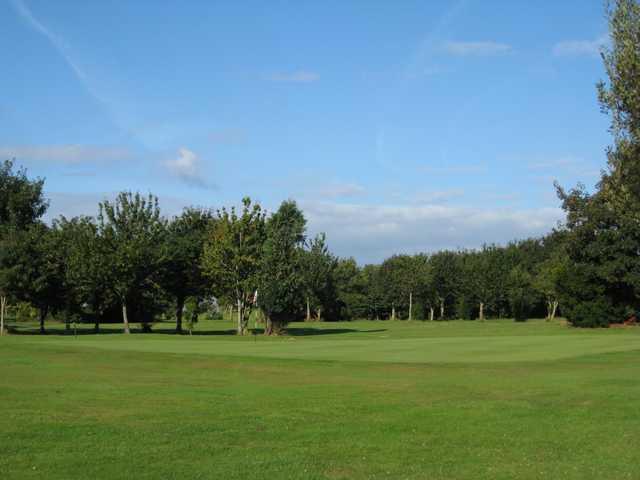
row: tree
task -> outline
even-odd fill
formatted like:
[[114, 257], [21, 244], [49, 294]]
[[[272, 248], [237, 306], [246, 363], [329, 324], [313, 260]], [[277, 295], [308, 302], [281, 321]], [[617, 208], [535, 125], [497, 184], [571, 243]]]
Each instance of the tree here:
[[538, 264], [532, 281], [532, 286], [544, 299], [546, 307], [546, 320], [550, 321], [554, 319], [559, 305], [560, 290], [559, 289], [560, 278], [563, 272], [567, 267], [567, 257], [563, 250], [553, 252], [551, 256], [547, 259]]
[[6, 236], [3, 245], [4, 252], [3, 259], [4, 276], [10, 292], [16, 299], [28, 302], [38, 310], [39, 315], [40, 333], [45, 333], [45, 320], [49, 312], [55, 311], [65, 304], [66, 293], [64, 287], [64, 257], [60, 254], [62, 246], [57, 235], [43, 223], [36, 223], [22, 230], [11, 230]]
[[[616, 0], [607, 4], [611, 46], [603, 49], [602, 55], [608, 79], [598, 84], [598, 96], [603, 112], [610, 115], [614, 145], [607, 150], [608, 172], [604, 172], [595, 192], [589, 194], [581, 184], [568, 192], [557, 186], [566, 216], [568, 264], [562, 275], [563, 312], [574, 325], [587, 326], [605, 325], [612, 321], [619, 321], [640, 307], [640, 263], [639, 258], [640, 226], [640, 136], [640, 5], [634, 0]], [[596, 310], [600, 316], [594, 317]]]
[[22, 229], [37, 222], [45, 213], [49, 204], [45, 198], [43, 192], [44, 180], [39, 178], [32, 180], [28, 178], [26, 169], [22, 168], [14, 170], [14, 161], [6, 160], [0, 164], [0, 226]]
[[453, 305], [460, 290], [462, 273], [459, 259], [455, 252], [451, 251], [441, 251], [431, 256], [430, 261], [433, 285], [435, 286], [435, 293], [438, 299], [439, 307], [439, 319], [445, 319], [445, 310], [447, 305]]
[[182, 333], [182, 317], [187, 297], [203, 297], [206, 287], [206, 283], [202, 269], [202, 258], [206, 237], [212, 224], [213, 216], [209, 210], [189, 208], [183, 211], [181, 215], [174, 218], [169, 222], [163, 244], [165, 251], [161, 279], [161, 283], [165, 291], [175, 299], [176, 333]]
[[353, 258], [339, 259], [333, 273], [333, 281], [336, 291], [336, 302], [338, 310], [337, 314], [338, 318], [348, 320], [356, 318], [366, 318], [369, 313], [368, 309], [367, 280], [365, 276]]
[[248, 321], [259, 283], [262, 251], [265, 238], [265, 214], [260, 205], [251, 203], [250, 198], [244, 197], [242, 213], [238, 215], [234, 206], [229, 210], [223, 208], [218, 213], [213, 226], [207, 237], [202, 262], [203, 271], [208, 278], [215, 295], [232, 299], [237, 307], [237, 335], [245, 335], [248, 331]]
[[43, 192], [44, 180], [39, 178], [31, 180], [27, 176], [26, 169], [22, 168], [15, 170], [13, 161], [6, 160], [0, 164], [0, 313], [0, 335], [4, 334], [4, 323], [8, 300], [8, 295], [11, 289], [8, 270], [13, 260], [8, 253], [8, 245], [4, 242], [10, 242], [9, 237], [18, 231], [22, 231], [37, 222], [44, 214], [48, 207], [48, 202], [44, 197]]
[[335, 314], [336, 306], [336, 298], [337, 294], [334, 281], [334, 273], [337, 267], [337, 259], [330, 253], [326, 244], [326, 238], [325, 234], [319, 234], [308, 244], [308, 249], [302, 253], [302, 273], [306, 294], [306, 320], [310, 322], [311, 318], [310, 304], [314, 304], [315, 316], [317, 321], [321, 320], [323, 311], [333, 310], [332, 314]]
[[[294, 201], [285, 201], [266, 223], [266, 239], [264, 243], [261, 264], [260, 305], [266, 316], [266, 322], [265, 335], [271, 335], [280, 333], [282, 329], [296, 314], [299, 310], [300, 302], [304, 289], [302, 270], [302, 250], [305, 240], [306, 219]], [[321, 252], [324, 246], [321, 241], [318, 246]]]
[[128, 314], [135, 299], [139, 301], [141, 293], [151, 290], [157, 289], [158, 274], [162, 264], [161, 250], [160, 248], [165, 230], [165, 221], [161, 218], [157, 197], [150, 194], [145, 200], [139, 193], [121, 192], [116, 198], [114, 202], [106, 201], [100, 203], [98, 219], [98, 231], [105, 244], [105, 253], [108, 257], [113, 274], [111, 287], [121, 306], [125, 334], [130, 333]]
[[110, 260], [110, 253], [104, 238], [99, 235], [98, 228], [94, 218], [82, 216], [69, 219], [62, 217], [54, 222], [54, 227], [61, 235], [65, 250], [65, 281], [76, 310], [82, 311], [84, 307], [90, 308], [93, 316], [95, 332], [99, 331], [101, 317], [118, 301], [114, 296], [112, 288], [114, 282], [112, 264]]

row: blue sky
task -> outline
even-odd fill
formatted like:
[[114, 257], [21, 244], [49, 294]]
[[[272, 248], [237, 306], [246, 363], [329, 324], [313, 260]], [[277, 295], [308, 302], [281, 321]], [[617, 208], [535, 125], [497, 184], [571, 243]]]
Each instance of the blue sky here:
[[550, 230], [562, 217], [552, 182], [593, 186], [606, 162], [604, 150], [610, 141], [607, 118], [599, 112], [594, 84], [605, 76], [598, 50], [608, 37], [602, 0], [530, 1], [526, 0], [261, 2], [149, 1], [80, 2], [74, 1], [0, 0], [0, 27], [5, 41], [0, 60], [5, 67], [0, 78], [0, 157], [14, 158], [34, 175], [45, 176], [51, 216], [95, 213], [98, 201], [124, 189], [157, 194], [167, 215], [175, 214], [185, 205], [218, 206], [236, 204], [247, 194], [272, 210], [284, 199], [295, 198], [305, 210], [311, 234], [324, 230], [334, 252], [363, 262], [378, 261], [393, 253], [467, 247], [538, 235]]

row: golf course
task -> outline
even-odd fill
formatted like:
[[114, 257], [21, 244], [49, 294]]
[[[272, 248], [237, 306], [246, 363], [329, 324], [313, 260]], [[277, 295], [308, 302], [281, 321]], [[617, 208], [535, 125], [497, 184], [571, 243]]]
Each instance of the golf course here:
[[15, 324], [11, 334], [0, 338], [0, 471], [3, 479], [131, 478], [408, 479], [566, 479], [637, 478], [640, 418], [636, 401], [640, 392], [640, 328], [575, 329], [561, 320], [517, 322], [509, 320], [423, 322], [419, 321], [373, 321], [292, 323], [281, 337], [235, 336], [232, 322], [200, 320], [193, 335], [174, 335], [171, 323], [154, 325], [153, 333], [121, 335], [121, 325], [105, 325], [98, 335], [88, 325], [68, 330], [62, 324], [50, 323], [47, 335], [37, 335], [37, 324]]

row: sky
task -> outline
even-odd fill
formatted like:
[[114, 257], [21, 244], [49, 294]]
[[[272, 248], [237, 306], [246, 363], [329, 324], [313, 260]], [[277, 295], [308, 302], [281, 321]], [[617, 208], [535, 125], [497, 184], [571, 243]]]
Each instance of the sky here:
[[608, 118], [600, 112], [594, 84], [606, 76], [598, 50], [608, 41], [602, 0], [575, 0], [341, 1], [111, 1], [107, 2], [0, 0], [0, 27], [4, 40], [0, 55], [0, 158], [13, 158], [33, 176], [43, 177], [51, 206], [46, 218], [96, 213], [98, 202], [123, 190], [156, 194], [167, 217], [178, 214], [184, 206], [220, 207], [238, 204], [247, 195], [273, 212], [284, 199], [295, 199], [306, 213], [309, 236], [325, 231], [330, 249], [340, 256], [354, 256], [360, 263], [377, 262], [395, 253], [429, 252], [447, 248], [471, 248], [545, 234], [564, 218], [553, 185], [593, 187], [606, 163], [605, 147], [611, 142]]

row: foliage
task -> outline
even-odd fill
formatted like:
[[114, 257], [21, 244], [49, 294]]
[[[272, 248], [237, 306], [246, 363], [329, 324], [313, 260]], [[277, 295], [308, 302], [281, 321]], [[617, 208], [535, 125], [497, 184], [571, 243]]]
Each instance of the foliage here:
[[265, 330], [266, 335], [278, 334], [287, 323], [294, 319], [301, 309], [301, 302], [304, 292], [304, 285], [301, 265], [303, 265], [302, 249], [305, 239], [306, 221], [303, 214], [294, 201], [285, 201], [266, 223], [266, 235], [261, 256], [259, 298], [260, 305], [266, 316], [267, 324]]
[[236, 304], [238, 318], [237, 331], [239, 336], [248, 333], [248, 321], [260, 279], [261, 258], [265, 236], [265, 221], [266, 215], [259, 204], [253, 204], [247, 196], [243, 201], [243, 208], [239, 215], [233, 206], [230, 210], [223, 208], [218, 212], [213, 227], [208, 234], [204, 249], [202, 264], [203, 271], [209, 280], [211, 289], [218, 296], [232, 301]]
[[104, 244], [104, 253], [112, 272], [112, 281], [111, 288], [121, 304], [125, 333], [129, 333], [128, 312], [133, 311], [136, 317], [146, 323], [150, 320], [149, 313], [139, 307], [154, 304], [152, 298], [158, 294], [158, 276], [163, 263], [161, 246], [166, 223], [161, 217], [157, 198], [150, 194], [145, 200], [139, 193], [121, 192], [113, 202], [107, 201], [100, 203], [100, 211], [98, 217], [98, 232]]

